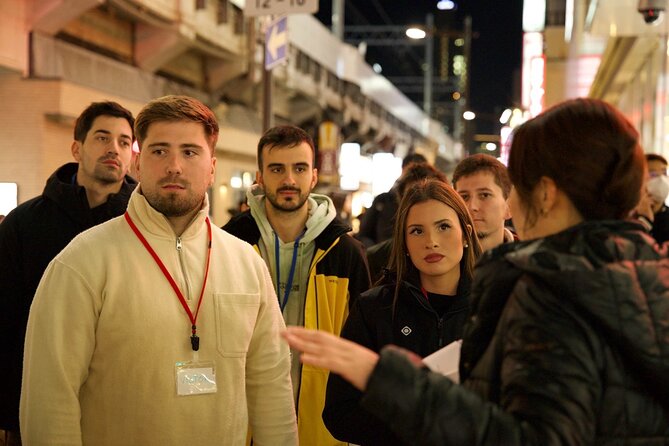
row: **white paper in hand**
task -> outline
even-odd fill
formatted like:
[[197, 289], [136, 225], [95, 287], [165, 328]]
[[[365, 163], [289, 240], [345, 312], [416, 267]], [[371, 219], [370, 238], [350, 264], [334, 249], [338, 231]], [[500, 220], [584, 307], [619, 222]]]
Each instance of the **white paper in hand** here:
[[424, 364], [433, 371], [443, 374], [455, 382], [459, 384], [459, 363], [462, 340], [457, 340], [438, 350], [423, 359]]

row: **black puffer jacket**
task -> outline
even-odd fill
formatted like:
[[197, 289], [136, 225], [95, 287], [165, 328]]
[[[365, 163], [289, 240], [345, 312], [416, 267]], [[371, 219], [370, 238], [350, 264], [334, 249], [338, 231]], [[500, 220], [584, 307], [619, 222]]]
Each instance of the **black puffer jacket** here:
[[399, 203], [398, 194], [395, 187], [388, 192], [382, 193], [375, 197], [371, 207], [361, 216], [359, 232], [356, 234], [356, 238], [362, 242], [366, 248], [392, 237], [393, 233], [395, 218]]
[[[469, 280], [462, 279], [455, 296], [439, 297], [448, 305], [442, 309], [443, 315], [439, 315], [419, 288], [408, 282], [402, 282], [394, 318], [393, 315], [394, 283], [376, 287], [362, 294], [353, 306], [342, 331], [342, 337], [347, 338], [378, 352], [384, 345], [393, 344], [405, 348], [422, 356], [426, 356], [454, 341], [462, 338], [462, 332], [469, 313]], [[377, 445], [381, 446], [411, 444], [402, 442], [384, 423], [361, 407], [358, 403], [363, 394], [335, 373], [329, 375], [323, 419], [327, 428], [335, 438], [364, 446]]]
[[109, 196], [107, 202], [92, 209], [88, 205], [85, 188], [72, 183], [78, 167], [78, 163], [68, 163], [58, 169], [48, 180], [42, 195], [25, 202], [9, 213], [0, 226], [0, 362], [0, 430], [19, 430], [18, 413], [21, 384], [24, 336], [30, 307], [36, 289], [44, 271], [51, 260], [80, 232], [120, 215], [125, 211], [130, 195], [138, 183], [127, 175], [119, 193]]
[[471, 294], [472, 315], [465, 328], [460, 365], [463, 387], [414, 366], [402, 354], [387, 348], [372, 375], [362, 403], [366, 409], [388, 422], [401, 437], [419, 445], [669, 445], [669, 261], [665, 250], [659, 251], [638, 224], [625, 222], [586, 222], [545, 239], [502, 246], [485, 255], [477, 268]]

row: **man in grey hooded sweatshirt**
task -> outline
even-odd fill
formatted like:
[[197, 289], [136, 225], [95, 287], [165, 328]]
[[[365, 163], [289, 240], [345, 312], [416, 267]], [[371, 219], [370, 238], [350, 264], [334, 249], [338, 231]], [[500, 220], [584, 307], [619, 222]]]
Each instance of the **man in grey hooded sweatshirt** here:
[[[247, 191], [249, 210], [233, 218], [223, 229], [253, 245], [266, 262], [272, 276], [286, 324], [323, 330], [339, 335], [351, 304], [359, 295], [370, 287], [369, 273], [362, 245], [347, 234], [351, 229], [335, 217], [337, 213], [331, 198], [312, 192], [318, 179], [315, 163], [315, 150], [312, 138], [302, 129], [292, 126], [278, 126], [268, 130], [259, 141], [257, 154], [258, 162], [257, 183]], [[301, 444], [335, 445], [340, 443], [329, 434], [321, 419], [328, 374], [320, 369], [301, 365], [298, 354], [294, 354], [291, 374], [298, 416], [298, 427]]]

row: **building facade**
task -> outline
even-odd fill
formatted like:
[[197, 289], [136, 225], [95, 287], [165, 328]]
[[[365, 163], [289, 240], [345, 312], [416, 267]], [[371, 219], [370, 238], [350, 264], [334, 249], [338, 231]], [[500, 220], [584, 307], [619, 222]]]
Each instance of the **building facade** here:
[[[116, 100], [136, 114], [147, 101], [168, 94], [188, 94], [208, 104], [217, 115], [222, 130], [216, 150], [217, 164], [216, 182], [211, 191], [212, 213], [215, 224], [224, 224], [256, 172], [256, 144], [262, 132], [263, 82], [263, 28], [267, 20], [244, 17], [243, 1], [215, 0], [0, 0], [0, 95], [6, 112], [0, 130], [5, 145], [0, 152], [0, 183], [16, 185], [15, 200], [18, 204], [41, 193], [47, 176], [59, 165], [71, 159], [70, 149], [74, 119], [91, 101]], [[340, 41], [311, 15], [291, 15], [288, 19], [288, 63], [273, 69], [272, 115], [274, 122], [301, 125], [317, 139], [323, 121], [336, 124], [336, 159], [341, 142], [358, 142], [363, 148], [363, 155], [383, 150], [401, 156], [410, 149], [426, 154], [429, 159], [440, 157], [456, 160], [460, 153], [440, 124], [430, 119], [381, 75], [375, 74], [355, 48]], [[328, 181], [333, 189], [339, 189], [337, 170]]]

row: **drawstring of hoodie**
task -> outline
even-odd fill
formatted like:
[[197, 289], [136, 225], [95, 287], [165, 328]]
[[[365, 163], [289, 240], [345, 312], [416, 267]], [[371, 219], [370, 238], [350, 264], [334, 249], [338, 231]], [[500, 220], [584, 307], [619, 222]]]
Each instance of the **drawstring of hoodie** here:
[[277, 295], [279, 299], [280, 306], [282, 313], [285, 308], [289, 299], [295, 272], [298, 254], [299, 244], [306, 231], [305, 230], [298, 236], [294, 242], [293, 252], [290, 269], [284, 292], [284, 299], [280, 299], [280, 248], [279, 246], [280, 242], [277, 234], [274, 232], [275, 246], [276, 279]]

